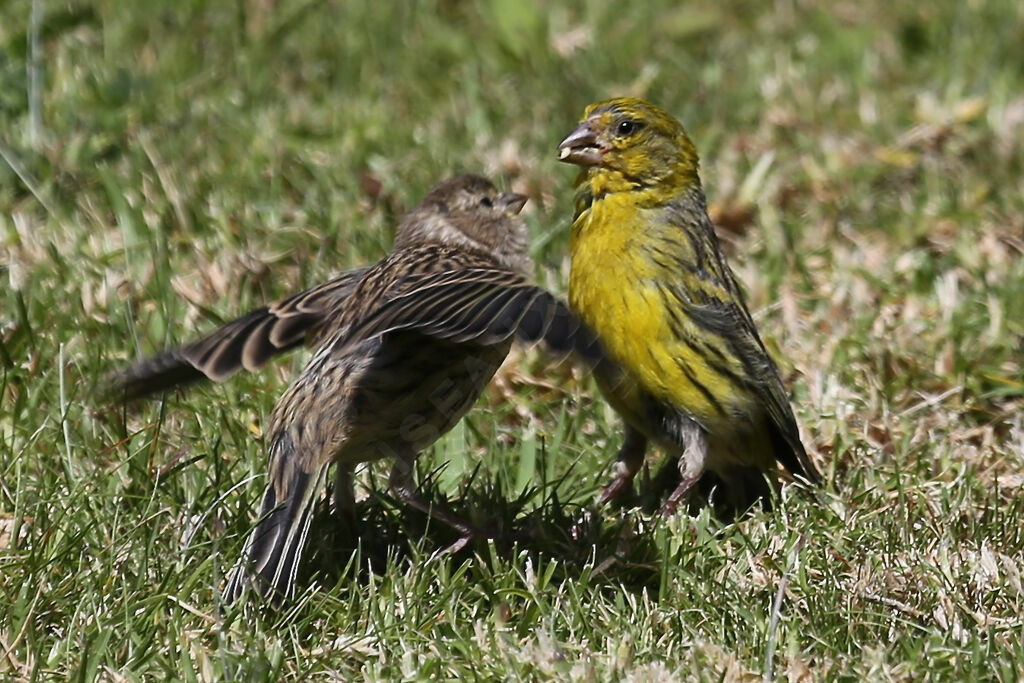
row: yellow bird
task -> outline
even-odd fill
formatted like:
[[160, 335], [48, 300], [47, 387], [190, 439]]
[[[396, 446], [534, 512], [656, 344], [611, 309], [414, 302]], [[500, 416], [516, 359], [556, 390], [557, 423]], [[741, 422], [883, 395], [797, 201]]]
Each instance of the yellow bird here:
[[804, 450], [788, 397], [776, 367], [760, 339], [736, 279], [722, 253], [709, 216], [698, 173], [698, 153], [680, 123], [663, 109], [638, 98], [618, 98], [589, 105], [579, 125], [559, 145], [559, 160], [583, 167], [576, 186], [574, 221], [571, 234], [570, 305], [597, 334], [607, 352], [622, 368], [626, 377], [597, 374], [602, 392], [626, 423], [625, 439], [615, 465], [615, 478], [600, 497], [603, 504], [627, 488], [642, 465], [649, 441], [678, 459], [681, 478], [663, 508], [670, 514], [707, 470], [717, 475], [719, 502], [738, 512], [759, 501], [767, 506], [777, 460], [795, 475], [818, 484], [822, 478]]

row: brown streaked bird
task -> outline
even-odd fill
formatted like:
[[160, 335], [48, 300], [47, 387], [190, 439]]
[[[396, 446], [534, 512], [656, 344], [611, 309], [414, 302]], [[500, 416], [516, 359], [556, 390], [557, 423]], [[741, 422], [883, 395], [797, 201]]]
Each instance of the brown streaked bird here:
[[394, 460], [389, 486], [399, 498], [470, 536], [478, 531], [447, 511], [430, 506], [416, 495], [412, 478], [415, 456], [445, 433], [468, 411], [506, 356], [514, 339], [542, 345], [559, 355], [574, 353], [589, 365], [602, 366], [604, 357], [596, 340], [563, 302], [529, 282], [528, 231], [518, 215], [526, 196], [500, 191], [482, 177], [465, 175], [440, 183], [402, 220], [392, 253], [375, 265], [243, 317], [199, 341], [118, 374], [114, 386], [130, 397], [204, 377], [221, 380], [241, 368], [256, 368], [273, 355], [312, 337], [316, 350], [302, 372], [276, 404], [265, 431], [269, 454], [269, 480], [258, 519], [224, 591], [225, 603], [235, 602], [250, 584], [276, 604], [291, 595], [314, 507], [332, 464], [337, 464], [334, 507], [340, 514], [351, 516], [354, 510], [352, 473], [357, 464], [384, 458]]
[[612, 382], [596, 373], [602, 392], [626, 423], [626, 435], [615, 466], [615, 478], [600, 499], [606, 503], [627, 488], [643, 463], [649, 441], [678, 460], [678, 482], [662, 509], [669, 514], [701, 478], [720, 484], [719, 501], [736, 513], [759, 501], [767, 506], [778, 462], [799, 477], [818, 484], [822, 478], [804, 450], [787, 394], [777, 370], [759, 336], [738, 283], [722, 253], [707, 211], [698, 173], [698, 153], [680, 123], [663, 109], [637, 98], [617, 98], [588, 106], [579, 125], [559, 145], [559, 159], [579, 166], [570, 248], [569, 302], [572, 308], [594, 332], [620, 372]]

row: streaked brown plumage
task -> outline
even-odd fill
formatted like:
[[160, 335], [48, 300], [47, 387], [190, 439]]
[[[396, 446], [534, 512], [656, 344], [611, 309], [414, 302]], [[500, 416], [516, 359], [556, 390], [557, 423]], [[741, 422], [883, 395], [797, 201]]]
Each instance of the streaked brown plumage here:
[[541, 341], [555, 353], [575, 352], [593, 366], [604, 358], [593, 336], [562, 302], [528, 282], [527, 227], [517, 216], [527, 198], [498, 190], [478, 176], [460, 176], [437, 185], [400, 224], [393, 252], [376, 265], [244, 317], [200, 341], [161, 356], [167, 362], [145, 362], [120, 374], [117, 386], [131, 395], [145, 394], [151, 386], [143, 379], [156, 377], [161, 388], [203, 376], [219, 380], [242, 368], [256, 368], [276, 353], [295, 346], [312, 333], [317, 351], [272, 411], [268, 424], [269, 481], [256, 526], [224, 592], [225, 602], [234, 602], [250, 583], [276, 603], [291, 594], [312, 511], [331, 465], [338, 464], [334, 506], [345, 515], [354, 510], [352, 472], [357, 464], [386, 457], [395, 460], [390, 482], [394, 492], [402, 499], [469, 535], [475, 530], [451, 514], [428, 506], [415, 495], [411, 469], [416, 455], [451, 428], [472, 405], [507, 354], [514, 337], [529, 343]]
[[309, 524], [311, 510], [332, 463], [338, 463], [335, 504], [338, 511], [352, 510], [352, 469], [359, 463], [387, 457], [395, 461], [389, 484], [399, 497], [469, 535], [475, 530], [449, 513], [429, 506], [415, 496], [411, 469], [416, 455], [450, 429], [473, 404], [509, 351], [513, 335], [528, 341], [542, 340], [563, 353], [574, 347], [587, 358], [600, 358], [596, 343], [563, 304], [528, 282], [527, 230], [517, 215], [526, 197], [496, 191], [486, 179], [464, 175], [437, 186], [405, 220], [392, 253], [367, 270], [339, 310], [328, 311], [316, 353], [276, 405], [268, 424], [270, 481], [261, 508], [259, 524], [248, 539], [243, 557], [224, 592], [229, 604], [241, 594], [254, 571], [258, 589], [276, 599], [290, 595]]

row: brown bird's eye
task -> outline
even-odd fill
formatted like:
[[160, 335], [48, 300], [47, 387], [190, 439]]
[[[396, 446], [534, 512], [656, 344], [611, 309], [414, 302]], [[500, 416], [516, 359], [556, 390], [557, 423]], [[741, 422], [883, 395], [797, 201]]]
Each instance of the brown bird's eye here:
[[617, 127], [617, 134], [623, 136], [628, 136], [640, 130], [644, 125], [640, 122], [626, 119], [620, 122]]
[[484, 207], [489, 208], [493, 208], [493, 203], [490, 197], [485, 197], [480, 200], [479, 204]]

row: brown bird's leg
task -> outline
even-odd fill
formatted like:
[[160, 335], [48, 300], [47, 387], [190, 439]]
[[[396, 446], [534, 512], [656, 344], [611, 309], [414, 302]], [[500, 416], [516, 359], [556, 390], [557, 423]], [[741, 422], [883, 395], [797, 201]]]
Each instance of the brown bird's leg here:
[[334, 508], [334, 513], [339, 521], [346, 526], [353, 538], [357, 535], [358, 520], [356, 515], [353, 471], [353, 467], [346, 464], [338, 463], [333, 494]]
[[604, 505], [621, 494], [624, 489], [628, 488], [643, 464], [647, 445], [647, 438], [641, 433], [627, 424], [624, 441], [613, 467], [614, 478], [605, 488], [598, 501], [598, 505]]
[[412, 458], [397, 457], [390, 475], [389, 486], [394, 495], [414, 508], [423, 512], [432, 518], [451, 527], [468, 539], [475, 537], [491, 537], [492, 535], [479, 528], [456, 515], [424, 500], [416, 494], [413, 478]]

